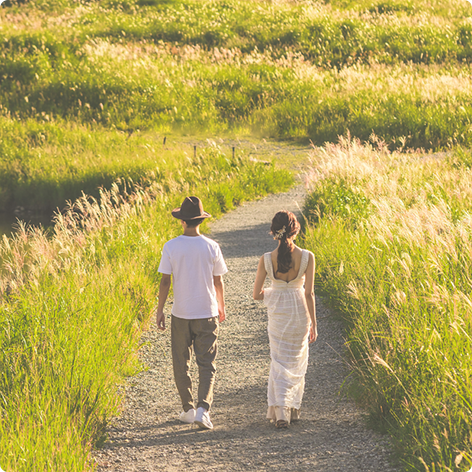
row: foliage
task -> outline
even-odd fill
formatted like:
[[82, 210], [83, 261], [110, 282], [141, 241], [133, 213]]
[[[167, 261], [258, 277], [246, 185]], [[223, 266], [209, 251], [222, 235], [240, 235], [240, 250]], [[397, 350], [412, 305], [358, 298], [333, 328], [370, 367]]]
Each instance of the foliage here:
[[355, 386], [353, 390], [375, 419], [380, 420], [392, 435], [407, 470], [469, 470], [472, 464], [471, 447], [472, 344], [471, 293], [472, 252], [471, 225], [471, 175], [469, 167], [452, 165], [461, 160], [462, 153], [448, 158], [431, 156], [391, 154], [380, 141], [375, 148], [344, 139], [338, 144], [314, 151], [314, 163], [311, 178], [312, 192], [304, 212], [312, 223], [306, 234], [306, 246], [317, 254], [317, 287], [343, 315], [349, 327], [348, 345], [354, 370]]
[[[246, 199], [284, 188], [292, 181], [288, 173], [227, 155], [209, 146], [201, 156], [192, 158], [181, 148], [170, 150], [157, 143], [156, 133], [249, 133], [265, 137], [309, 139], [319, 146], [349, 132], [367, 145], [350, 140], [314, 151], [313, 186], [305, 211], [315, 227], [307, 231], [307, 245], [318, 255], [318, 283], [332, 304], [343, 312], [350, 326], [349, 346], [356, 369], [358, 389], [371, 410], [393, 434], [410, 470], [446, 470], [470, 468], [470, 347], [470, 192], [472, 92], [470, 82], [472, 30], [468, 3], [439, 0], [337, 0], [313, 2], [271, 2], [168, 0], [6, 0], [0, 8], [0, 204], [5, 210], [20, 206], [47, 210], [72, 200], [69, 210], [58, 214], [52, 234], [21, 226], [14, 237], [1, 242], [0, 357], [0, 465], [14, 471], [80, 471], [91, 467], [87, 455], [119, 403], [116, 384], [139, 369], [135, 356], [141, 329], [147, 324], [158, 277], [156, 257], [165, 241], [179, 230], [168, 217], [169, 209], [179, 204], [184, 194], [198, 193], [215, 216]], [[443, 150], [457, 147], [443, 158], [425, 159], [418, 153], [405, 157], [388, 151], [416, 148]]]
[[198, 156], [168, 165], [166, 178], [145, 180], [140, 186], [113, 185], [109, 191], [102, 189], [99, 201], [85, 195], [71, 205], [68, 211], [57, 214], [53, 233], [48, 235], [40, 229], [21, 226], [12, 238], [4, 237], [0, 245], [0, 255], [2, 259], [0, 320], [0, 465], [7, 470], [38, 472], [49, 470], [69, 472], [88, 470], [90, 448], [103, 438], [105, 424], [117, 410], [121, 398], [117, 388], [124, 378], [140, 370], [136, 356], [141, 330], [147, 326], [157, 290], [159, 254], [165, 241], [179, 233], [179, 223], [170, 216], [170, 209], [180, 205], [184, 195], [196, 194], [201, 197], [207, 210], [217, 216], [245, 200], [285, 189], [293, 182], [288, 172], [240, 158], [227, 157], [215, 146]]
[[407, 147], [442, 148], [457, 144], [470, 145], [471, 92], [469, 83], [472, 37], [467, 2], [421, 1], [352, 2], [348, 0], [307, 4], [230, 1], [198, 2], [192, 0], [163, 2], [129, 0], [101, 2], [70, 2], [64, 1], [13, 4], [0, 11], [2, 16], [0, 66], [1, 85], [0, 104], [8, 117], [51, 121], [59, 119], [126, 130], [172, 130], [180, 132], [250, 132], [272, 137], [307, 137], [315, 143], [334, 142], [349, 129], [351, 135], [367, 141], [372, 132], [381, 137], [393, 148]]

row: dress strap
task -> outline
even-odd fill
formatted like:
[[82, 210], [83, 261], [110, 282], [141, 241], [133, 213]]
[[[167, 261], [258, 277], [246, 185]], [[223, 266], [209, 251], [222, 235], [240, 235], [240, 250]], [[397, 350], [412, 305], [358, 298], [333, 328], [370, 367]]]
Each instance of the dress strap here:
[[309, 257], [309, 251], [304, 249], [302, 249], [302, 254], [299, 272], [297, 278], [299, 278], [303, 276], [306, 271], [308, 265]]
[[264, 254], [264, 264], [267, 274], [272, 281], [274, 278], [274, 274], [271, 256], [271, 253], [269, 252]]

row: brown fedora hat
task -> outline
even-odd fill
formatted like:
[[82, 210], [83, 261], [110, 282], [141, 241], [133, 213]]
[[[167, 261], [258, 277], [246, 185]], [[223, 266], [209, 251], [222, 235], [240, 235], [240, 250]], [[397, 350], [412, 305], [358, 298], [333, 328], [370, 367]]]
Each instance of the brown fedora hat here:
[[203, 218], [208, 218], [212, 216], [203, 210], [203, 206], [201, 201], [198, 197], [192, 196], [185, 198], [180, 208], [172, 209], [172, 216], [178, 219], [185, 220], [191, 220]]

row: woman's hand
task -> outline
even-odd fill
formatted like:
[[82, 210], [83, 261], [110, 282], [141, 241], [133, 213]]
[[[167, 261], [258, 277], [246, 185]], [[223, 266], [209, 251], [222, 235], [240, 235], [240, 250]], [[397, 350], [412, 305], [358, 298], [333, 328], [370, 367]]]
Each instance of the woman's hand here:
[[318, 336], [317, 328], [316, 324], [314, 327], [312, 323], [310, 326], [309, 340], [309, 344], [315, 342]]

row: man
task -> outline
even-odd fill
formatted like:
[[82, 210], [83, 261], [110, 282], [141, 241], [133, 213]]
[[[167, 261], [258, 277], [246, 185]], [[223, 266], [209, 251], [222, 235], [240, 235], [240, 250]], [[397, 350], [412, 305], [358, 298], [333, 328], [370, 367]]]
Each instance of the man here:
[[[171, 319], [171, 344], [174, 376], [178, 391], [182, 401], [183, 411], [180, 415], [180, 421], [187, 423], [196, 423], [201, 429], [213, 429], [209, 414], [213, 398], [213, 389], [216, 371], [215, 361], [217, 353], [218, 319], [222, 323], [225, 318], [224, 290], [223, 277], [227, 270], [219, 245], [214, 241], [200, 234], [199, 227], [202, 222], [211, 215], [204, 211], [202, 203], [199, 198], [192, 196], [185, 198], [180, 208], [172, 210], [172, 216], [181, 220], [184, 234], [169, 241], [164, 245], [159, 270], [162, 275], [159, 290], [156, 318], [158, 329], [165, 330], [164, 307], [173, 277], [174, 300]], [[189, 370], [192, 347], [194, 351], [199, 371], [198, 402], [196, 411], [192, 393], [192, 385]]]

